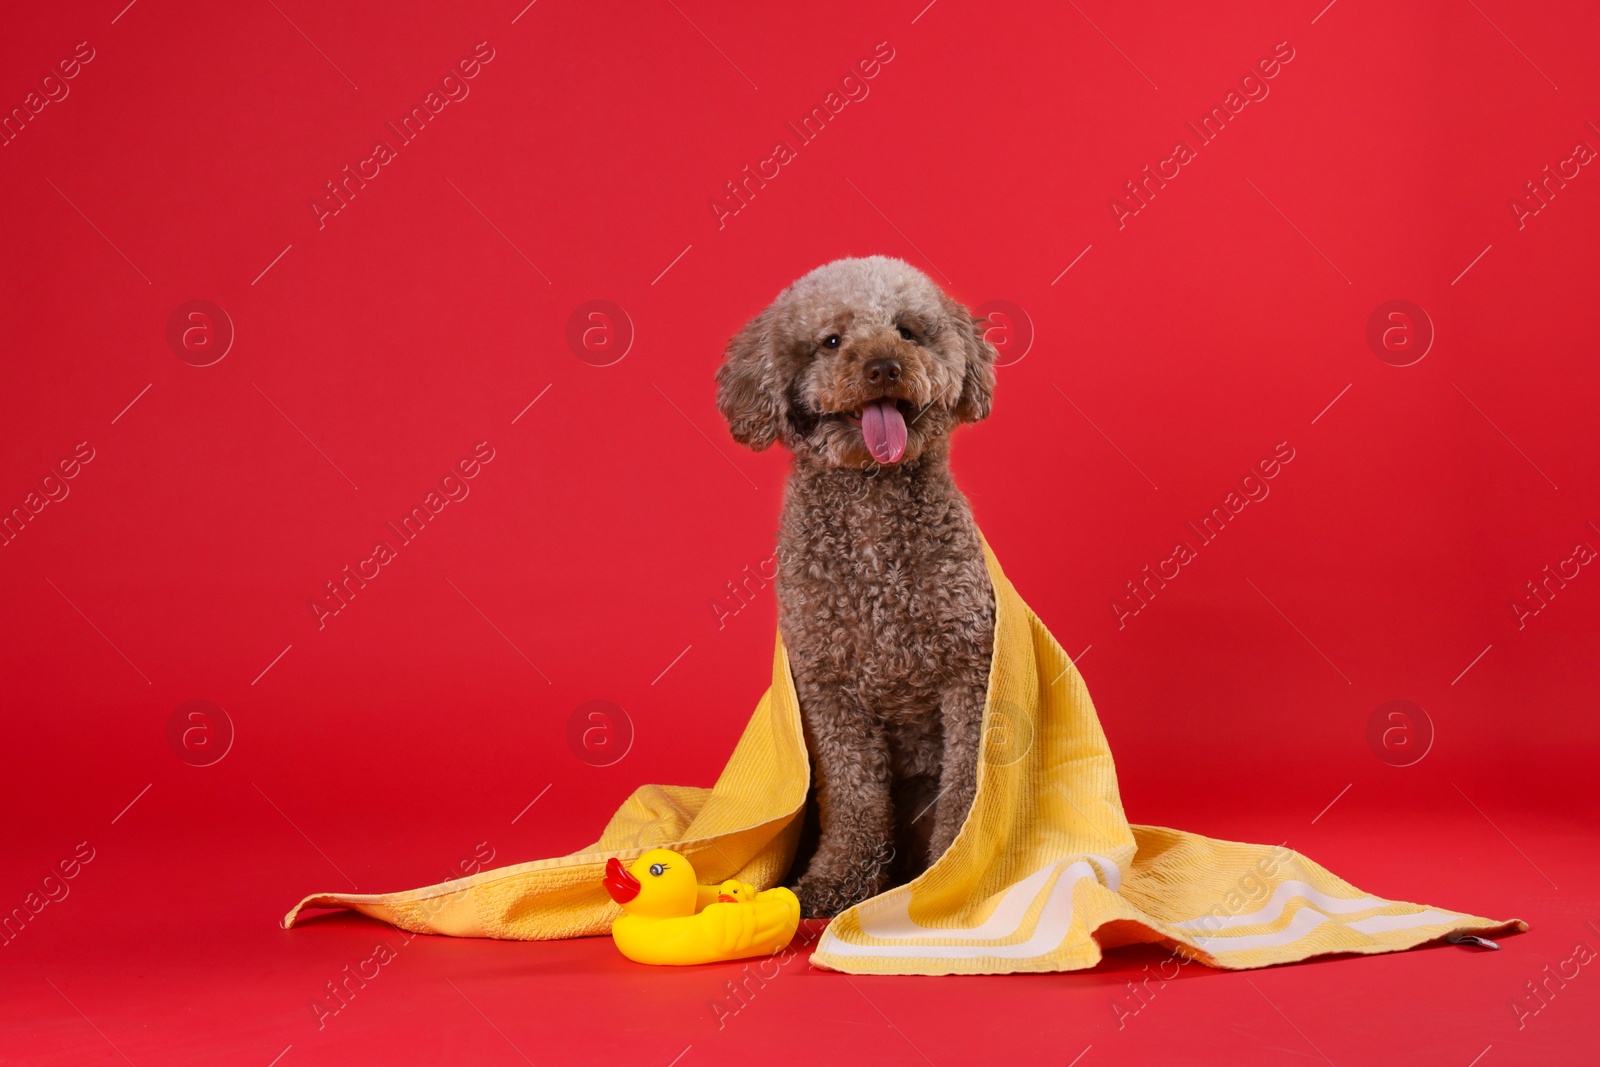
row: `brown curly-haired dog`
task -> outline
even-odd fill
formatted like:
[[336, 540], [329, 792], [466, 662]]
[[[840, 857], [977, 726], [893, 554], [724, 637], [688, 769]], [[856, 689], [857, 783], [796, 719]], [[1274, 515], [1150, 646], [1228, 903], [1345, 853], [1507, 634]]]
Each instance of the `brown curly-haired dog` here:
[[798, 892], [807, 916], [829, 916], [919, 872], [948, 847], [963, 823], [973, 800], [993, 635], [993, 598], [976, 525], [949, 471], [949, 435], [958, 423], [979, 421], [990, 413], [996, 354], [971, 314], [921, 272], [900, 260], [878, 256], [834, 261], [795, 281], [733, 338], [718, 373], [718, 403], [735, 439], [757, 451], [779, 441], [794, 454], [778, 538], [779, 627], [790, 658], [812, 761], [818, 834], [797, 858]]

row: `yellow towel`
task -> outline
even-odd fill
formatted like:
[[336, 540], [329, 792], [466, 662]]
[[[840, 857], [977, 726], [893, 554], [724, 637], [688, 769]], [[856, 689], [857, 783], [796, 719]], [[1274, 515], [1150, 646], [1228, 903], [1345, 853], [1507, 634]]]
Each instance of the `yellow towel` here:
[[[1128, 824], [1121, 805], [1112, 757], [1082, 678], [1060, 646], [1016, 592], [984, 545], [996, 601], [996, 628], [976, 797], [969, 817], [951, 848], [922, 876], [842, 913], [824, 932], [811, 959], [818, 966], [853, 973], [932, 975], [1076, 970], [1095, 965], [1106, 947], [1150, 941], [1215, 967], [1246, 970], [1336, 952], [1373, 953], [1401, 950], [1456, 934], [1489, 935], [1528, 928], [1522, 920], [1499, 920], [1370, 896], [1288, 848], [1229, 842], [1173, 829]], [[519, 864], [424, 888], [389, 894], [319, 894], [307, 897], [285, 917], [288, 928], [307, 907], [347, 907], [413, 932], [519, 939], [546, 939], [605, 934], [620, 911], [600, 885], [605, 861], [615, 855], [627, 862], [652, 846], [668, 846], [687, 855], [705, 884], [735, 878], [766, 888], [782, 879], [794, 854], [810, 774], [797, 700], [781, 638], [776, 649], [773, 680], [714, 787], [643, 786], [624, 803], [593, 846], [575, 855]]]

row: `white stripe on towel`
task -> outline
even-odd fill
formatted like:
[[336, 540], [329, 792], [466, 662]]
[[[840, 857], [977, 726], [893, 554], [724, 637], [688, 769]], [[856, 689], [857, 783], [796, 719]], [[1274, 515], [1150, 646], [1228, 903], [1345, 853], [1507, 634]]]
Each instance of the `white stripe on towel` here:
[[[1056, 860], [1008, 887], [1002, 893], [989, 918], [974, 928], [938, 928], [922, 926], [909, 915], [911, 896], [910, 889], [903, 889], [877, 901], [864, 904], [858, 914], [862, 932], [869, 936], [882, 939], [935, 938], [947, 940], [999, 940], [1015, 935], [1020, 929], [1027, 912], [1050, 877], [1064, 860]], [[1100, 855], [1086, 854], [1081, 858], [1098, 868], [1098, 874], [1113, 892], [1121, 885], [1120, 869], [1110, 860]]]
[[[1271, 933], [1215, 937], [1194, 937], [1196, 946], [1210, 952], [1232, 952], [1279, 947], [1298, 941], [1320, 926], [1335, 920], [1308, 906], [1300, 910], [1283, 930]], [[1458, 914], [1429, 909], [1422, 912], [1404, 915], [1382, 915], [1340, 924], [1346, 928], [1365, 935], [1454, 922], [1464, 917]]]
[[[1043, 906], [1034, 933], [1024, 942], [1001, 945], [921, 945], [903, 944], [881, 945], [859, 945], [847, 942], [835, 936], [831, 926], [824, 931], [818, 951], [844, 956], [876, 956], [945, 959], [990, 957], [1008, 959], [1032, 958], [1055, 950], [1065, 938], [1073, 918], [1072, 899], [1076, 885], [1085, 879], [1098, 882], [1096, 867], [1080, 859], [1066, 867], [1055, 882]], [[922, 928], [924, 937], [956, 938], [971, 932]], [[1024, 883], [1016, 883], [1007, 893], [1019, 888]]]
[[1288, 880], [1276, 887], [1267, 903], [1255, 912], [1232, 916], [1206, 916], [1172, 924], [1175, 929], [1212, 931], [1239, 926], [1259, 925], [1276, 921], [1291, 898], [1301, 897], [1327, 914], [1345, 914], [1389, 905], [1393, 902], [1374, 897], [1344, 898], [1330, 896], [1302, 881]]

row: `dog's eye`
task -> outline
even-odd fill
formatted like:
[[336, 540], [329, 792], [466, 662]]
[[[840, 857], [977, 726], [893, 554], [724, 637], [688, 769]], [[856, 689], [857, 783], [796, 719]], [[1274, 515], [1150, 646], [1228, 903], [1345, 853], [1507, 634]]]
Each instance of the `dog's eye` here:
[[825, 349], [833, 350], [839, 348], [842, 339], [836, 335], [830, 335], [823, 340], [822, 345]]
[[903, 326], [898, 326], [897, 331], [900, 337], [905, 340], [909, 341], [913, 343], [917, 343], [917, 337], [911, 330]]

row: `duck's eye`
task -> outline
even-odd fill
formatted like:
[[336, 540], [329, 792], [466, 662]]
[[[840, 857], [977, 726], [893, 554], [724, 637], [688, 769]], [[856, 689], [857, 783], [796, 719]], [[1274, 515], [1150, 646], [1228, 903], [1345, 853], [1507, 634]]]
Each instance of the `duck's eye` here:
[[660, 877], [663, 874], [666, 868], [663, 864], [658, 863], [650, 865], [649, 872], [652, 876]]
[[897, 332], [902, 339], [915, 343], [917, 339], [914, 333], [909, 329], [903, 326], [897, 326]]
[[836, 334], [827, 336], [823, 341], [822, 346], [826, 349], [833, 350], [839, 348], [842, 339]]

